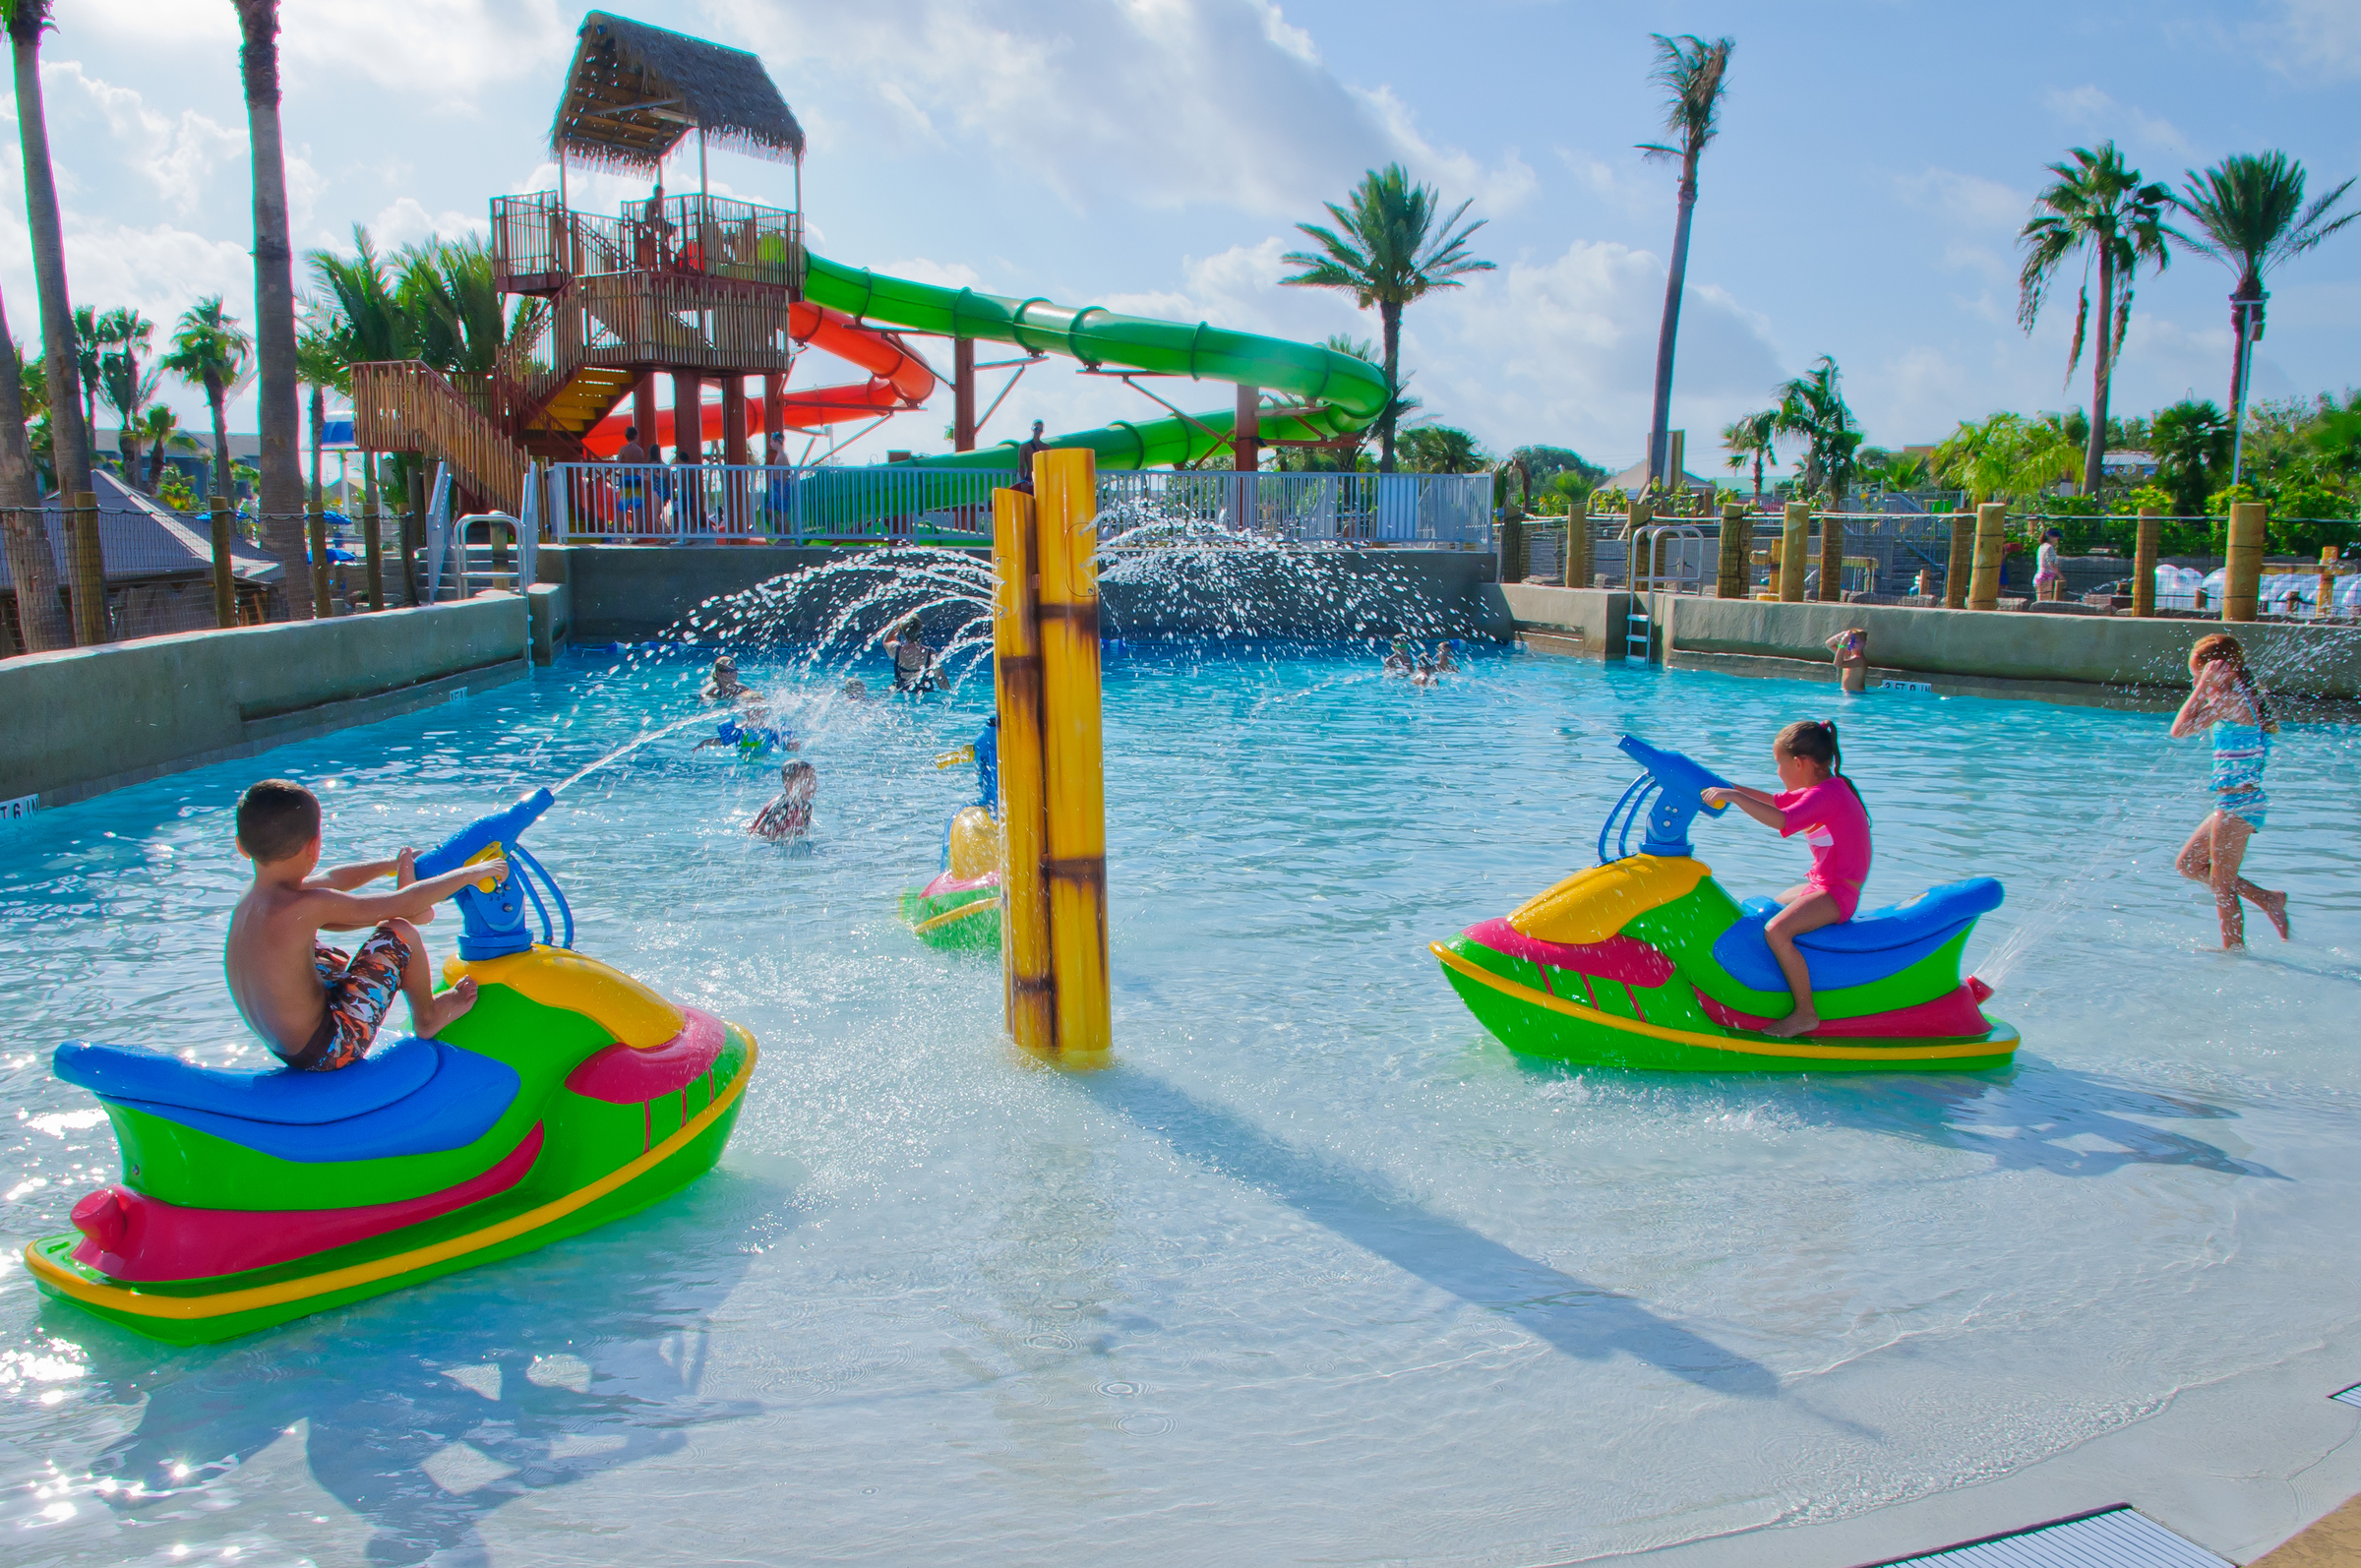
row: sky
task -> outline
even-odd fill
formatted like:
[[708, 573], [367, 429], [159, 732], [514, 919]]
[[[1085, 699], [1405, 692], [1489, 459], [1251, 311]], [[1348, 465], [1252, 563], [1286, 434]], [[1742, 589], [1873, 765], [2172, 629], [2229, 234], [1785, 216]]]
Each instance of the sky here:
[[[1370, 167], [1397, 160], [1482, 222], [1472, 248], [1498, 268], [1410, 308], [1403, 358], [1426, 416], [1471, 430], [1492, 452], [1546, 442], [1617, 469], [1642, 455], [1675, 205], [1675, 170], [1635, 151], [1665, 137], [1652, 32], [1735, 38], [1723, 127], [1702, 167], [1671, 407], [1697, 472], [1715, 471], [1719, 428], [1829, 354], [1872, 445], [1927, 443], [1994, 410], [2088, 406], [2089, 369], [2065, 382], [2077, 273], [2028, 333], [2017, 325], [2017, 234], [2049, 162], [2111, 138], [2149, 178], [2173, 182], [2230, 152], [2283, 149], [2309, 169], [2315, 196], [2361, 172], [2361, 2], [1942, 4], [1929, 0], [1643, 3], [1608, 0], [635, 0], [621, 14], [757, 52], [810, 135], [803, 193], [816, 251], [891, 274], [1305, 339], [1377, 331], [1347, 296], [1281, 285], [1299, 231]], [[582, 10], [554, 0], [283, 0], [283, 119], [297, 248], [349, 248], [355, 223], [386, 247], [484, 228], [491, 197], [555, 185], [547, 132]], [[76, 303], [133, 306], [164, 327], [205, 294], [251, 322], [251, 185], [230, 0], [58, 0], [41, 75]], [[2139, 282], [2113, 410], [2142, 412], [2188, 395], [2226, 399], [2230, 344], [2225, 269], [2187, 253]], [[2361, 383], [2361, 223], [2275, 274], [2255, 395], [2307, 395]], [[1160, 413], [1137, 392], [1052, 362], [1027, 372], [984, 439]], [[0, 159], [0, 287], [20, 341], [38, 338], [18, 159]], [[791, 168], [715, 151], [714, 191], [791, 207]], [[947, 449], [948, 392], [844, 454]], [[575, 206], [610, 211], [639, 184], [569, 173]], [[190, 428], [206, 427], [201, 394], [173, 385], [166, 396]], [[696, 186], [694, 151], [667, 174], [672, 191]], [[837, 380], [817, 352], [796, 384]], [[252, 392], [232, 406], [232, 429], [254, 428]], [[1209, 388], [1181, 406], [1227, 407], [1227, 389]]]

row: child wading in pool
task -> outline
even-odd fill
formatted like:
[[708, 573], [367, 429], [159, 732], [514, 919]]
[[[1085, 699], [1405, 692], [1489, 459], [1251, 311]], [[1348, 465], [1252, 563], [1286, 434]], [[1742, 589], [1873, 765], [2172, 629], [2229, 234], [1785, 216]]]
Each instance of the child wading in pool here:
[[[415, 922], [430, 921], [434, 905], [469, 883], [508, 875], [505, 859], [478, 862], [426, 881], [414, 878], [415, 850], [405, 848], [392, 860], [340, 867], [316, 874], [321, 850], [319, 803], [309, 790], [286, 780], [264, 780], [247, 790], [235, 814], [238, 848], [256, 864], [253, 883], [234, 909], [226, 951], [226, 975], [233, 998], [249, 1024], [283, 1060], [298, 1069], [323, 1070], [346, 1066], [364, 1057], [397, 992], [407, 997], [414, 1033], [428, 1039], [474, 1004], [477, 984], [466, 977], [438, 996]], [[317, 939], [320, 931], [369, 930], [371, 934], [351, 956]], [[395, 878], [395, 891], [363, 895], [350, 891], [389, 874]]]
[[1783, 792], [1776, 795], [1744, 787], [1705, 789], [1701, 795], [1707, 807], [1734, 804], [1751, 816], [1786, 836], [1804, 833], [1814, 861], [1805, 882], [1777, 895], [1783, 909], [1768, 922], [1764, 934], [1794, 997], [1791, 1012], [1763, 1031], [1777, 1038], [1797, 1038], [1819, 1027], [1807, 965], [1795, 945], [1795, 937], [1853, 917], [1873, 855], [1867, 814], [1857, 789], [1843, 773], [1836, 724], [1825, 721], [1799, 721], [1786, 726], [1775, 740], [1774, 757]]
[[2213, 888], [2224, 949], [2244, 946], [2243, 899], [2262, 909], [2283, 940], [2289, 936], [2286, 893], [2264, 889], [2238, 874], [2250, 838], [2265, 825], [2269, 801], [2262, 784], [2277, 723], [2246, 666], [2241, 643], [2225, 633], [2199, 638], [2189, 660], [2195, 688], [2174, 720], [2169, 734], [2176, 740], [2210, 730], [2213, 751], [2210, 786], [2215, 806], [2182, 850], [2175, 865], [2182, 874]]
[[812, 815], [812, 804], [817, 790], [817, 772], [812, 763], [799, 760], [786, 763], [781, 772], [782, 793], [760, 810], [748, 825], [748, 831], [775, 843], [801, 839], [809, 832]]

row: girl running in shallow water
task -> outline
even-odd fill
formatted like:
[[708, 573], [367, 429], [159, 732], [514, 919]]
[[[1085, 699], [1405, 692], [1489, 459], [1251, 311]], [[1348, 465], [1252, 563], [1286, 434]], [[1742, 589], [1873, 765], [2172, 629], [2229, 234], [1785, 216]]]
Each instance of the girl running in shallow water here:
[[2266, 824], [2269, 800], [2262, 786], [2277, 722], [2246, 666], [2242, 645], [2229, 633], [2214, 633], [2197, 640], [2189, 660], [2195, 688], [2172, 723], [2170, 737], [2180, 740], [2210, 730], [2213, 749], [2210, 786], [2215, 806], [2181, 851], [2175, 866], [2182, 874], [2212, 887], [2224, 950], [2244, 946], [2243, 899], [2263, 910], [2282, 939], [2288, 939], [2287, 894], [2265, 889], [2238, 874], [2251, 836]]
[[1793, 939], [1809, 932], [1852, 919], [1872, 858], [1868, 817], [1858, 790], [1843, 772], [1836, 724], [1828, 721], [1798, 721], [1784, 728], [1774, 743], [1774, 758], [1783, 791], [1776, 795], [1744, 787], [1706, 789], [1700, 793], [1707, 807], [1734, 804], [1751, 816], [1786, 836], [1804, 833], [1814, 859], [1805, 882], [1776, 895], [1783, 908], [1765, 926], [1766, 937], [1795, 1002], [1789, 1014], [1763, 1031], [1777, 1038], [1797, 1038], [1819, 1027], [1808, 968]]

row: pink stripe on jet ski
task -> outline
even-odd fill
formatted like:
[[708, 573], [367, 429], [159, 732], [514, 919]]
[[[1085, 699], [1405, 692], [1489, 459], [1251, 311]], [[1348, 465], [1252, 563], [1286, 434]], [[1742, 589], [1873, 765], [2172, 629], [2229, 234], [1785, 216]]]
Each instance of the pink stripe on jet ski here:
[[537, 1122], [507, 1157], [479, 1176], [437, 1192], [382, 1204], [309, 1211], [236, 1211], [186, 1207], [165, 1203], [118, 1184], [87, 1195], [74, 1208], [71, 1219], [86, 1236], [73, 1251], [75, 1260], [119, 1281], [153, 1282], [215, 1277], [268, 1267], [376, 1236], [446, 1214], [511, 1188], [528, 1174], [543, 1144], [542, 1128]]
[[974, 878], [964, 879], [954, 878], [947, 870], [940, 874], [921, 890], [920, 898], [933, 898], [954, 893], [998, 886], [999, 878], [997, 869]]
[[[1812, 1038], [1926, 1039], [1940, 1037], [1972, 1037], [1985, 1035], [1993, 1028], [1977, 1006], [1992, 992], [1974, 979], [1947, 995], [1911, 1006], [1856, 1017], [1826, 1020], [1810, 1033]], [[1760, 1032], [1775, 1020], [1736, 1012], [1699, 992], [1697, 997], [1710, 1018], [1725, 1027]]]
[[1463, 935], [1493, 950], [1560, 969], [1639, 987], [1662, 987], [1673, 974], [1671, 959], [1649, 943], [1618, 934], [1600, 943], [1568, 944], [1544, 941], [1519, 933], [1504, 919], [1492, 919], [1467, 929]]
[[660, 1046], [641, 1050], [618, 1043], [590, 1056], [569, 1075], [565, 1086], [574, 1093], [611, 1104], [635, 1104], [679, 1091], [711, 1068], [721, 1050], [725, 1032], [722, 1020], [706, 1011], [683, 1006], [685, 1025], [680, 1033]]

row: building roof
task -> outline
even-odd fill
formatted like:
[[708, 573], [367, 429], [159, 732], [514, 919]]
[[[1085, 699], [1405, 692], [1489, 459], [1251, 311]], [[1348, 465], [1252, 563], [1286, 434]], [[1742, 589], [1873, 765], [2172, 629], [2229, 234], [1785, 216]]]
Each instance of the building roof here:
[[551, 134], [551, 150], [560, 156], [635, 174], [654, 175], [663, 159], [691, 131], [701, 129], [710, 145], [776, 161], [802, 158], [806, 136], [758, 58], [754, 54], [594, 10], [585, 15]]
[[[1635, 495], [1650, 482], [1649, 463], [1643, 458], [1621, 472], [1603, 479], [1598, 488], [1618, 490]], [[1717, 482], [1688, 472], [1684, 466], [1680, 488], [1688, 490], [1714, 490]]]
[[[126, 485], [118, 475], [101, 470], [92, 472], [93, 491], [97, 499], [99, 543], [104, 579], [109, 583], [206, 573], [212, 570], [210, 527], [203, 518], [184, 517]], [[233, 573], [244, 580], [261, 580], [275, 573], [277, 562], [234, 534], [231, 552]], [[51, 551], [61, 580], [70, 580], [71, 570], [64, 519], [54, 494], [45, 501], [43, 518]], [[4, 558], [0, 557], [0, 589], [14, 590]]]

